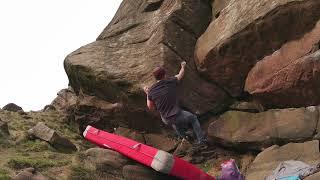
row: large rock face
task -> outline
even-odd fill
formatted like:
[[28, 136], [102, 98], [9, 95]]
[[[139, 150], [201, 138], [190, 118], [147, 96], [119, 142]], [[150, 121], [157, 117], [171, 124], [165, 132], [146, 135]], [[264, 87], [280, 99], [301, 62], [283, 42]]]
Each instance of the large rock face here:
[[[310, 165], [315, 165], [319, 162], [320, 158], [319, 145], [319, 141], [311, 141], [303, 143], [290, 143], [281, 147], [275, 145], [270, 147], [264, 151], [259, 154], [258, 155], [249, 168], [246, 175], [247, 180], [261, 180], [268, 176], [272, 174], [273, 171], [281, 162], [289, 160], [294, 160], [301, 161]], [[308, 178], [312, 179], [312, 176], [305, 179], [308, 180]]]
[[[320, 20], [313, 30], [301, 38], [283, 45], [280, 49], [256, 64], [252, 70], [250, 71], [246, 80], [245, 90], [252, 94], [263, 103], [266, 107], [290, 107], [294, 106], [296, 107], [312, 105], [318, 105], [320, 102], [320, 98], [318, 95], [320, 91], [320, 53], [319, 49], [320, 37]], [[306, 55], [313, 51], [317, 51], [309, 55]]]
[[318, 126], [319, 116], [319, 112], [318, 107], [311, 106], [307, 108], [270, 110], [262, 113], [253, 113], [234, 111], [230, 111], [222, 115], [218, 119], [211, 123], [208, 129], [208, 134], [215, 142], [219, 142], [225, 145], [234, 146], [250, 149], [254, 149], [258, 150], [276, 143], [290, 142], [295, 141], [301, 141], [309, 139], [312, 139], [316, 132], [320, 130]]
[[257, 61], [279, 49], [284, 43], [301, 38], [305, 34], [313, 29], [320, 16], [320, 1], [316, 0], [231, 0], [229, 5], [223, 10], [218, 18], [212, 22], [204, 34], [198, 40], [195, 54], [196, 58], [196, 63], [199, 70], [207, 77], [229, 92], [233, 96], [238, 96], [242, 93], [247, 75], [251, 68], [255, 65]]
[[[202, 0], [158, 0], [154, 1], [134, 0], [124, 0], [112, 21], [100, 35], [96, 41], [92, 43], [82, 47], [69, 55], [65, 60], [65, 69], [69, 78], [70, 84], [77, 94], [81, 89], [85, 94], [94, 95], [113, 103], [120, 101], [133, 111], [145, 109], [145, 98], [141, 88], [145, 85], [151, 85], [154, 81], [152, 76], [152, 72], [155, 67], [160, 65], [165, 67], [169, 76], [177, 74], [180, 67], [180, 62], [187, 61], [187, 67], [185, 77], [181, 84], [182, 87], [179, 94], [181, 97], [181, 104], [192, 111], [200, 114], [212, 110], [217, 111], [229, 104], [229, 97], [220, 89], [205, 80], [201, 79], [197, 72], [193, 59], [194, 47], [197, 39], [204, 31], [210, 22], [211, 14], [210, 3]], [[129, 118], [135, 118], [134, 115]]]
[[223, 9], [229, 4], [230, 0], [212, 0], [212, 12], [213, 16], [217, 18], [217, 16], [218, 18], [220, 14]]
[[145, 130], [149, 132], [158, 132], [161, 121], [157, 120], [153, 114], [147, 114], [144, 109], [133, 109], [133, 107], [129, 107], [121, 103], [111, 103], [95, 96], [91, 96], [84, 94], [82, 94], [77, 97], [77, 101], [75, 107], [69, 109], [68, 114], [68, 120], [75, 121], [81, 135], [87, 126], [87, 125], [91, 125], [100, 129], [103, 129], [111, 132], [119, 126], [131, 128], [137, 130]]

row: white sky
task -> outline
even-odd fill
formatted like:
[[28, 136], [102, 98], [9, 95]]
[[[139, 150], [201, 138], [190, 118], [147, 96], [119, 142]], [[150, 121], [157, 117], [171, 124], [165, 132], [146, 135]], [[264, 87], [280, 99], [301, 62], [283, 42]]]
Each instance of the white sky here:
[[113, 17], [122, 0], [0, 0], [0, 106], [1, 108], [8, 103], [13, 102], [20, 106], [25, 110], [39, 110], [49, 103], [56, 97], [56, 92], [68, 86], [68, 80], [63, 67], [63, 61], [66, 55], [83, 45], [93, 42]]

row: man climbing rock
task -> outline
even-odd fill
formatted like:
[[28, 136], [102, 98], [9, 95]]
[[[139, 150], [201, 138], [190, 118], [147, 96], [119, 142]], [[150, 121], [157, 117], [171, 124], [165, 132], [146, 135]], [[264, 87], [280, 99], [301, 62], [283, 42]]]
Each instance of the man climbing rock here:
[[173, 127], [179, 137], [184, 138], [186, 137], [186, 128], [191, 124], [197, 139], [196, 145], [206, 145], [206, 139], [198, 121], [197, 116], [187, 111], [182, 110], [179, 105], [177, 95], [177, 87], [179, 83], [183, 77], [185, 72], [186, 63], [185, 61], [181, 63], [181, 68], [178, 74], [173, 77], [166, 78], [166, 73], [164, 67], [158, 67], [153, 70], [153, 75], [157, 82], [149, 88], [144, 86], [144, 90], [147, 96], [147, 105], [150, 110], [155, 110], [159, 111], [162, 120], [165, 124]]

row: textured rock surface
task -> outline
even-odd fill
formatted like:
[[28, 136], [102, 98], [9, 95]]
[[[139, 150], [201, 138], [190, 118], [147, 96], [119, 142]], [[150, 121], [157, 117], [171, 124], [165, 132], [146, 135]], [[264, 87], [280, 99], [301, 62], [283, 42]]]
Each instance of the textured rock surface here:
[[220, 14], [223, 9], [229, 4], [230, 0], [212, 0], [212, 13], [215, 18], [219, 17]]
[[123, 167], [123, 173], [124, 179], [129, 180], [148, 180], [152, 179], [153, 180], [160, 180], [165, 179], [172, 180], [176, 180], [176, 178], [160, 173], [157, 172], [151, 169], [141, 165], [127, 165]]
[[79, 96], [75, 107], [70, 109], [69, 113], [69, 119], [73, 119], [79, 127], [79, 132], [82, 133], [87, 125], [91, 125], [100, 129], [104, 129], [108, 131], [113, 131], [115, 127], [122, 126], [140, 130], [145, 129], [148, 131], [158, 131], [161, 122], [159, 120], [155, 120], [155, 116], [151, 114], [147, 114], [144, 109], [138, 109], [132, 110], [131, 108], [120, 103], [111, 103], [95, 96], [91, 96], [83, 94], [79, 95]]
[[62, 89], [57, 93], [57, 97], [52, 101], [51, 105], [57, 110], [64, 111], [73, 106], [75, 106], [75, 105], [77, 101], [77, 97], [74, 92], [70, 89]]
[[38, 172], [33, 168], [27, 168], [25, 169], [24, 169], [12, 179], [15, 180], [48, 180], [50, 179], [44, 176], [40, 173]]
[[85, 152], [86, 156], [86, 161], [94, 166], [95, 166], [96, 170], [98, 171], [107, 173], [120, 176], [122, 175], [122, 167], [129, 163], [129, 159], [125, 157], [119, 153], [111, 150], [99, 148], [92, 148], [90, 149], [89, 149]]
[[281, 147], [275, 145], [268, 148], [259, 154], [258, 155], [249, 168], [246, 175], [246, 180], [254, 180], [263, 179], [272, 173], [273, 170], [282, 162], [288, 160], [295, 160], [304, 162], [308, 164], [313, 165], [319, 163], [320, 159], [319, 145], [319, 141], [311, 141], [303, 143], [290, 143]]
[[249, 112], [263, 112], [264, 110], [264, 108], [259, 102], [255, 101], [248, 102], [242, 101], [244, 102], [238, 101], [236, 102], [229, 107], [230, 110], [242, 111]]
[[198, 40], [195, 54], [196, 58], [196, 63], [199, 70], [204, 75], [225, 89], [233, 96], [238, 96], [242, 93], [246, 78], [248, 73], [257, 61], [279, 49], [283, 44], [292, 40], [301, 38], [306, 33], [312, 30], [320, 16], [320, 1], [315, 0], [231, 0], [229, 5], [222, 11], [218, 19], [214, 20], [210, 25], [206, 31]]
[[136, 180], [153, 179], [175, 179], [168, 176], [164, 174], [156, 172], [156, 171], [148, 167], [138, 164], [117, 152], [111, 150], [99, 148], [90, 148], [85, 153], [86, 159], [85, 157], [85, 162], [94, 166], [97, 173], [104, 173], [115, 176], [113, 177], [115, 178]]
[[55, 111], [58, 110], [54, 107], [56, 106], [50, 105], [46, 105], [43, 109], [42, 111], [45, 112], [51, 111]]
[[122, 127], [118, 127], [115, 132], [115, 134], [123, 136], [139, 142], [141, 143], [145, 143], [145, 140], [143, 134], [142, 134], [137, 131], [130, 129]]
[[[64, 65], [71, 85], [77, 94], [81, 89], [84, 93], [97, 96], [112, 103], [121, 102], [125, 104], [132, 113], [130, 118], [137, 118], [134, 115], [136, 111], [140, 111], [145, 109], [144, 95], [142, 89], [142, 85], [151, 85], [154, 81], [151, 73], [156, 66], [161, 65], [165, 67], [169, 76], [174, 75], [178, 73], [181, 61], [187, 61], [186, 75], [181, 84], [182, 87], [180, 91], [182, 105], [196, 113], [201, 114], [211, 110], [218, 111], [229, 104], [229, 97], [221, 90], [214, 85], [200, 78], [196, 70], [193, 60], [194, 47], [197, 39], [203, 32], [210, 21], [211, 11], [209, 2], [198, 0], [181, 0], [177, 1], [171, 0], [156, 1], [132, 0], [124, 0], [120, 6], [114, 18], [98, 38], [96, 42], [84, 46], [67, 56]], [[141, 113], [146, 114], [143, 110]]]
[[44, 124], [43, 122], [39, 122], [36, 126], [29, 130], [28, 129], [28, 134], [35, 137], [40, 139], [46, 141], [59, 150], [68, 152], [75, 151], [77, 150], [76, 146], [69, 140], [59, 135], [52, 129], [51, 129]]
[[75, 103], [72, 103], [73, 105], [67, 107], [66, 112], [68, 121], [75, 121], [77, 126], [78, 126], [79, 132], [81, 135], [87, 125], [92, 125], [101, 129], [104, 129], [109, 128], [111, 131], [112, 127], [111, 122], [113, 118], [113, 113], [115, 110], [115, 104], [113, 104], [98, 98], [94, 96], [90, 96], [83, 94], [82, 94], [77, 97], [75, 95]]
[[169, 152], [173, 150], [177, 147], [178, 143], [179, 142], [175, 139], [164, 136], [166, 135], [158, 134], [146, 134], [144, 135], [146, 143], [146, 144], [161, 150]]
[[316, 173], [305, 178], [305, 180], [319, 180], [320, 178], [320, 172], [319, 172], [317, 173]]
[[[320, 50], [317, 51], [309, 55], [303, 56], [313, 50], [314, 44], [320, 42], [320, 21], [317, 27], [318, 34], [312, 35], [318, 38], [315, 40], [308, 36], [305, 36], [303, 40], [292, 42], [285, 45], [278, 51], [259, 62], [255, 66], [250, 72], [247, 78], [245, 89], [267, 107], [277, 107], [281, 108], [286, 107], [297, 107], [320, 104], [320, 98], [318, 95], [320, 92]], [[300, 41], [305, 41], [304, 43], [300, 43]]]
[[314, 106], [306, 108], [270, 110], [262, 113], [251, 113], [235, 111], [231, 111], [227, 112], [221, 116], [215, 121], [211, 123], [208, 129], [208, 135], [216, 141], [226, 145], [241, 146], [247, 149], [259, 149], [280, 142], [300, 141], [313, 138], [314, 134], [318, 131], [317, 129], [319, 118], [319, 112], [317, 107]]
[[24, 110], [19, 106], [13, 103], [10, 103], [6, 105], [1, 109], [4, 110], [15, 112], [22, 111]]

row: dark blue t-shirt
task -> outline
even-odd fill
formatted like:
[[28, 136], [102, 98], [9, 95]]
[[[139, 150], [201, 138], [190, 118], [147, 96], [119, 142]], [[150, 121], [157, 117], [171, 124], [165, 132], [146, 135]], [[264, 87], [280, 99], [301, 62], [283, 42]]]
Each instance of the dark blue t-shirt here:
[[173, 77], [168, 79], [162, 80], [154, 84], [150, 89], [148, 95], [148, 99], [154, 102], [156, 108], [160, 113], [161, 116], [166, 119], [170, 118], [174, 116], [180, 112], [180, 108], [178, 103], [177, 92], [178, 79], [175, 77]]

